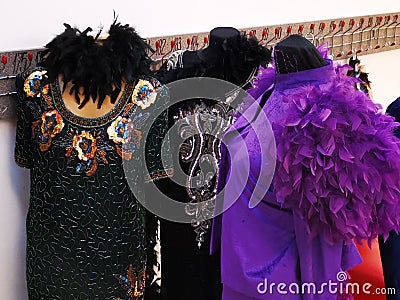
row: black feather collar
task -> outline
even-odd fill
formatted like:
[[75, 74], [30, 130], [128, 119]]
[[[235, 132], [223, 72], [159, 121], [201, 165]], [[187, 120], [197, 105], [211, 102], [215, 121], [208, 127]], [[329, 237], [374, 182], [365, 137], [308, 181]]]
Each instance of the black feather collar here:
[[[74, 94], [80, 109], [92, 98], [100, 108], [106, 96], [110, 96], [114, 104], [121, 89], [121, 81], [133, 82], [141, 75], [151, 75], [150, 66], [151, 61], [147, 53], [148, 50], [152, 51], [150, 47], [136, 32], [130, 25], [122, 25], [115, 19], [108, 32], [108, 37], [104, 39], [99, 39], [100, 32], [95, 36], [88, 34], [93, 30], [89, 27], [83, 32], [64, 23], [66, 30], [47, 44], [40, 65], [46, 69], [49, 82], [53, 82], [61, 73], [64, 83], [72, 82], [74, 86], [70, 91], [70, 95]], [[84, 98], [81, 102], [79, 95], [80, 88], [83, 88]]]

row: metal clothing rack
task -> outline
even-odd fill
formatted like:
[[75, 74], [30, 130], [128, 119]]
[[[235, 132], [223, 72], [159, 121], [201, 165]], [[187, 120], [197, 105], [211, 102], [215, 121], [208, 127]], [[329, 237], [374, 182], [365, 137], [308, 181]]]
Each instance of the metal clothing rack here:
[[[239, 29], [242, 33], [258, 39], [264, 46], [271, 47], [281, 40], [292, 34], [300, 34], [317, 46], [323, 43], [328, 43], [333, 59], [346, 59], [355, 55], [359, 56], [369, 54], [398, 49], [400, 48], [400, 12], [394, 13], [333, 19], [308, 22], [304, 22]], [[14, 86], [15, 75], [37, 64], [40, 59], [40, 55], [43, 49], [31, 49], [25, 50], [0, 53], [0, 119], [15, 117], [16, 109], [16, 94]], [[209, 32], [201, 32], [203, 33], [186, 34], [149, 38], [145, 40], [154, 49], [154, 53], [149, 53], [157, 67], [175, 50], [198, 50], [208, 46]]]

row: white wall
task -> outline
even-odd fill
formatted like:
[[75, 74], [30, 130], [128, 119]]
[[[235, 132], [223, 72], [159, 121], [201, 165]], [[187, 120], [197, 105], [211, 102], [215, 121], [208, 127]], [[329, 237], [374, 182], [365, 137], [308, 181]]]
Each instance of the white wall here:
[[[370, 81], [373, 94], [373, 101], [382, 105], [383, 110], [385, 111], [388, 105], [393, 101], [400, 97], [400, 82], [397, 71], [400, 66], [400, 49], [384, 52], [360, 56], [358, 57], [361, 61], [361, 65], [364, 65]], [[336, 63], [344, 64], [348, 63], [348, 60], [341, 60]]]
[[366, 72], [369, 73], [373, 95], [374, 102], [381, 104], [385, 110], [389, 104], [400, 96], [400, 78], [398, 74], [400, 66], [400, 49], [396, 50], [361, 56], [359, 58], [362, 64], [366, 66]]
[[0, 124], [0, 194], [0, 299], [14, 299], [22, 300], [26, 299], [25, 276], [25, 218], [28, 204], [29, 192], [29, 174], [27, 170], [17, 167], [14, 162], [13, 151], [13, 146], [15, 138], [15, 127], [16, 123], [13, 121], [1, 121]]
[[[197, 5], [191, 4], [191, 1], [119, 1], [115, 0], [107, 2], [74, 0], [64, 1], [52, 1], [48, 0], [36, 1], [20, 0], [1, 5], [0, 28], [0, 51], [41, 47], [63, 30], [63, 21], [83, 28], [87, 26], [97, 29], [101, 24], [107, 29], [113, 18], [113, 8], [119, 14], [121, 22], [130, 24], [135, 27], [143, 37], [150, 37], [171, 34], [207, 31], [217, 26], [232, 26], [237, 28], [346, 17], [383, 13], [400, 12], [400, 0], [377, 1], [373, 0], [341, 0], [318, 3], [314, 0], [263, 1], [259, 0], [236, 2], [229, 0], [218, 1], [212, 0], [197, 1]], [[15, 131], [15, 121], [0, 121], [0, 278], [0, 299], [10, 299], [23, 300], [27, 298], [24, 278], [25, 246], [25, 216], [27, 208], [29, 184], [27, 172], [19, 168], [14, 164], [12, 155]], [[365, 56], [361, 56], [361, 62], [365, 64], [370, 75], [375, 101], [382, 103], [384, 107], [400, 95], [400, 82], [398, 74], [400, 69], [400, 50]]]
[[119, 14], [121, 22], [128, 23], [135, 27], [143, 37], [150, 37], [171, 34], [209, 31], [212, 27], [228, 25], [239, 28], [253, 26], [271, 25], [301, 21], [307, 21], [374, 14], [400, 11], [400, 0], [386, 0], [382, 1], [372, 0], [343, 0], [327, 1], [303, 0], [299, 1], [293, 0], [280, 1], [264, 0], [237, 1], [227, 0], [204, 0], [184, 1], [170, 0], [128, 1], [115, 0], [109, 1], [78, 0], [60, 1], [41, 0], [33, 2], [29, 0], [19, 0], [0, 7], [0, 50], [42, 46], [63, 29], [62, 23], [66, 22], [81, 27], [91, 26], [94, 30], [103, 24], [107, 28], [113, 20], [113, 9]]

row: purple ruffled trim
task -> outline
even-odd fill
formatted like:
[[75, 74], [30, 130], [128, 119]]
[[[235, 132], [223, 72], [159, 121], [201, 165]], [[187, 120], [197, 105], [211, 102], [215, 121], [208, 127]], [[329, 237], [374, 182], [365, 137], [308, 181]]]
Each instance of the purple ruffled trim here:
[[260, 67], [256, 79], [252, 82], [252, 87], [247, 90], [247, 91], [254, 99], [258, 99], [261, 96], [270, 88], [274, 81], [275, 75], [275, 69], [274, 67], [270, 67], [266, 68]]
[[354, 90], [354, 78], [343, 75], [344, 67], [335, 67], [336, 75], [325, 85], [307, 85], [286, 91], [282, 101], [287, 102], [288, 108], [282, 123], [273, 124], [277, 147], [277, 162], [274, 180], [274, 188], [279, 202], [283, 205], [288, 206], [302, 218], [307, 220], [308, 228], [311, 237], [321, 233], [326, 241], [332, 243], [342, 240], [349, 242], [356, 238], [359, 242], [365, 238], [370, 244], [373, 239], [382, 234], [386, 237], [391, 230], [399, 231], [400, 225], [400, 142], [393, 134], [393, 130], [399, 124], [394, 122], [394, 118], [380, 113], [381, 106], [374, 104], [365, 94]]
[[328, 42], [326, 42], [317, 46], [317, 50], [319, 51], [321, 55], [324, 59], [328, 59], [329, 58], [329, 54], [330, 50], [329, 47]]

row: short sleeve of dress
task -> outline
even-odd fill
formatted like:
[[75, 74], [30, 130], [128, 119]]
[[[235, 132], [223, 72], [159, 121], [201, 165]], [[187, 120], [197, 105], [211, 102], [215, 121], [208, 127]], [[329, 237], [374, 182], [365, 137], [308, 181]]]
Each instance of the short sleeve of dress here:
[[32, 168], [33, 164], [32, 153], [32, 145], [31, 122], [31, 116], [29, 108], [27, 102], [27, 97], [24, 91], [24, 83], [27, 77], [23, 74], [18, 74], [16, 80], [16, 86], [18, 98], [17, 109], [17, 120], [16, 137], [14, 154], [15, 160], [18, 166], [28, 168]]
[[157, 95], [154, 104], [149, 109], [152, 122], [150, 125], [145, 147], [145, 158], [146, 166], [144, 169], [144, 181], [147, 182], [163, 178], [173, 176], [173, 168], [172, 157], [169, 138], [167, 134], [168, 130], [168, 117], [169, 95], [168, 88], [160, 83], [157, 79], [150, 79], [151, 83], [157, 92]]

